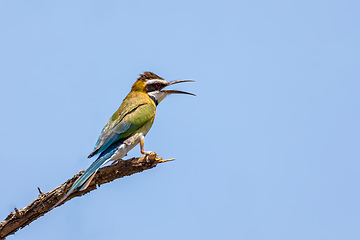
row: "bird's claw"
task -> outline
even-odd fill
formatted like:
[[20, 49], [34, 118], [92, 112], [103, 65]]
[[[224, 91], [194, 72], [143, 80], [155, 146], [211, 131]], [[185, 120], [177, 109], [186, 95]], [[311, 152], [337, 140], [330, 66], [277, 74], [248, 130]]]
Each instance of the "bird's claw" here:
[[156, 163], [161, 163], [175, 160], [175, 158], [169, 159], [164, 159], [160, 157], [159, 156], [159, 155], [154, 152], [148, 151], [145, 153], [145, 157], [149, 159], [149, 158], [154, 159]]
[[157, 156], [158, 155], [154, 152], [150, 151], [144, 151], [143, 154], [146, 154], [144, 155], [149, 156], [153, 155]]

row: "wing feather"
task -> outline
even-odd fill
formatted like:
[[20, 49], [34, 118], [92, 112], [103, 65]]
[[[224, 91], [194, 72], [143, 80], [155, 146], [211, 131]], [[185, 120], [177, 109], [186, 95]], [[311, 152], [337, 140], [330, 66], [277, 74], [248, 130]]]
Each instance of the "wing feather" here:
[[[102, 152], [115, 142], [130, 135], [144, 124], [149, 121], [154, 117], [156, 112], [156, 108], [154, 104], [150, 101], [145, 101], [139, 104], [135, 101], [124, 101], [120, 108], [113, 115], [109, 120], [103, 129], [98, 139], [93, 152], [88, 156], [89, 158], [97, 154]], [[130, 105], [125, 102], [135, 103], [136, 104]], [[127, 109], [127, 111], [124, 110]]]

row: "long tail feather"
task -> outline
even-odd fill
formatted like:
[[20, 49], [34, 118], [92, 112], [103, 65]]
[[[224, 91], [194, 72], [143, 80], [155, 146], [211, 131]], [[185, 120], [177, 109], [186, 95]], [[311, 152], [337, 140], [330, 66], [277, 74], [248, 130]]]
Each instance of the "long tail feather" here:
[[88, 186], [95, 175], [98, 169], [106, 163], [109, 158], [109, 154], [104, 156], [100, 156], [97, 160], [93, 162], [90, 166], [75, 182], [72, 186], [71, 188], [62, 199], [57, 202], [54, 206], [54, 208], [60, 204], [62, 202], [73, 192], [78, 189], [83, 190], [85, 190]]
[[133, 148], [137, 143], [131, 145], [127, 144], [123, 144], [123, 142], [128, 138], [125, 138], [120, 141], [115, 142], [111, 146], [101, 153], [97, 160], [93, 162], [90, 166], [75, 182], [71, 188], [65, 195], [64, 197], [55, 204], [53, 208], [57, 207], [60, 203], [64, 201], [70, 194], [76, 190], [77, 190], [81, 191], [86, 189], [95, 175], [98, 169], [108, 162], [112, 160], [116, 153], [116, 157], [120, 159], [124, 156], [125, 156], [127, 152]]

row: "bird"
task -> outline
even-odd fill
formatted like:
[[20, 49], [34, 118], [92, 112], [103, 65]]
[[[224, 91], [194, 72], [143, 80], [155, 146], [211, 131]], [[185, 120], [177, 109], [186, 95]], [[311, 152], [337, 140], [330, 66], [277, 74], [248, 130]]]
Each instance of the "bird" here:
[[158, 104], [167, 96], [173, 94], [184, 94], [196, 96], [195, 94], [183, 91], [175, 90], [164, 90], [165, 87], [178, 83], [189, 82], [195, 82], [192, 80], [179, 80], [167, 81], [152, 72], [143, 72], [132, 86], [131, 90], [125, 98], [120, 106], [108, 121], [102, 130], [93, 150], [87, 158], [99, 155], [96, 159], [74, 183], [70, 189], [63, 198], [58, 201], [54, 206], [55, 207], [65, 200], [69, 195], [75, 191], [81, 191], [86, 189], [89, 185], [99, 168], [112, 161], [119, 161], [133, 148], [140, 143], [140, 150], [141, 154], [148, 155], [153, 152], [144, 150], [144, 139], [152, 126], [154, 121]]

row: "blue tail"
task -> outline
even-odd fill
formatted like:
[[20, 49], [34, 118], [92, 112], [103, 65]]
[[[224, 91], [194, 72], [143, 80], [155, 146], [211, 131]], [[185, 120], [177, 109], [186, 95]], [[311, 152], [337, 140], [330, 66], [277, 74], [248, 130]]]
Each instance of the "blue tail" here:
[[[95, 175], [98, 169], [108, 162], [107, 161], [111, 160], [111, 159], [118, 149], [118, 147], [122, 144], [125, 139], [120, 140], [122, 141], [118, 141], [114, 143], [107, 149], [101, 153], [97, 160], [93, 162], [90, 166], [75, 182], [71, 188], [65, 195], [64, 197], [55, 204], [53, 208], [57, 207], [60, 203], [64, 201], [70, 194], [76, 190], [81, 190], [79, 191], [86, 189]], [[125, 156], [126, 152], [125, 153], [121, 156]]]
[[99, 157], [96, 161], [93, 162], [90, 166], [76, 181], [68, 192], [67, 195], [72, 193], [75, 189], [83, 190], [87, 188], [98, 169], [105, 163], [108, 158], [103, 157]]
[[95, 175], [98, 169], [105, 164], [107, 160], [111, 157], [111, 154], [107, 154], [104, 156], [100, 155], [98, 159], [92, 163], [88, 169], [77, 179], [70, 189], [63, 198], [56, 203], [53, 208], [57, 206], [62, 202], [73, 192], [78, 189], [82, 190], [86, 189]]

